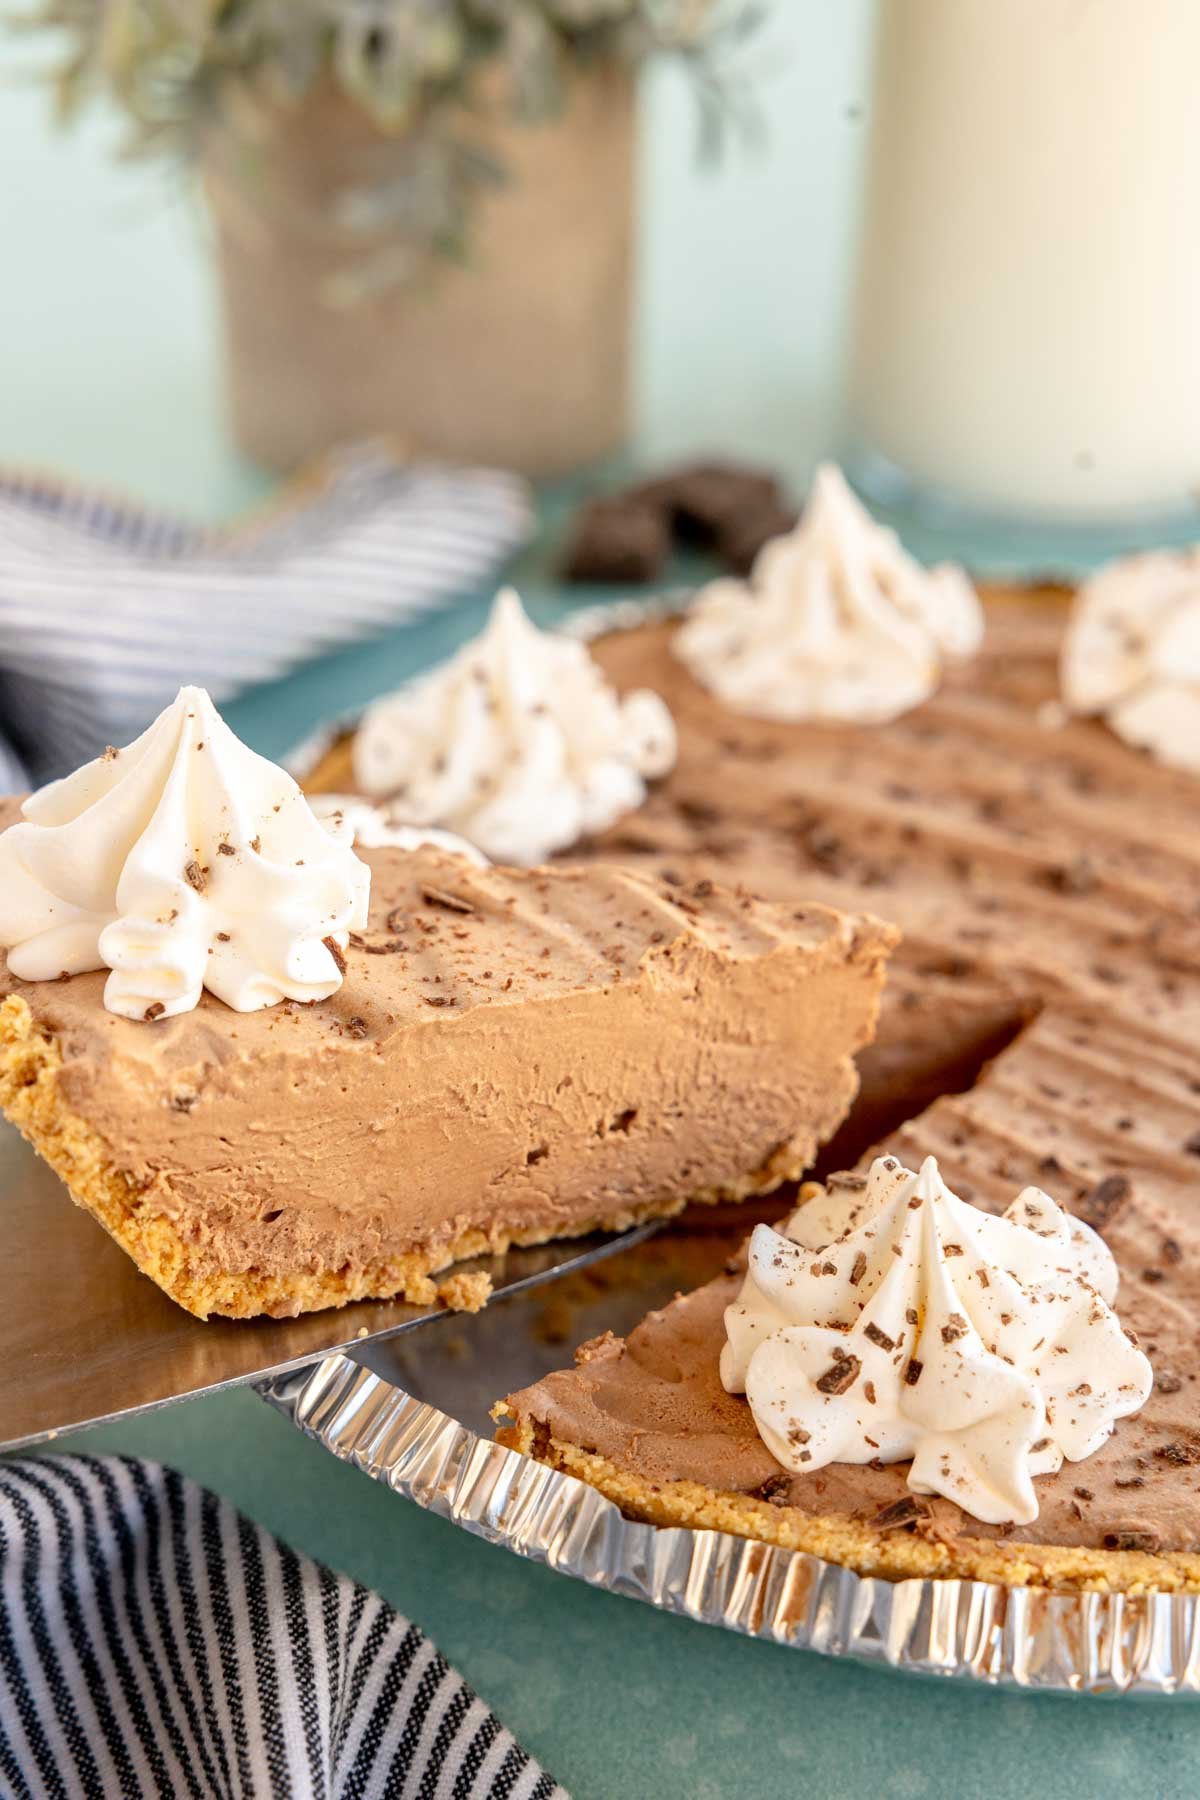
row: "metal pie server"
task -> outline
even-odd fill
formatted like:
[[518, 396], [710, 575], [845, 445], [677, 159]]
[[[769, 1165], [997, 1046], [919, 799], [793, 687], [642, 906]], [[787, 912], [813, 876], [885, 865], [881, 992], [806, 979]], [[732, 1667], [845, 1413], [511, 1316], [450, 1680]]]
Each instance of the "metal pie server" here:
[[[11, 1126], [0, 1125], [0, 1451], [26, 1445], [79, 1428], [286, 1371], [333, 1353], [463, 1316], [395, 1301], [367, 1301], [286, 1320], [198, 1320], [183, 1310], [138, 1270], [91, 1216], [73, 1204], [63, 1184]], [[491, 1273], [496, 1297], [537, 1286], [639, 1242], [658, 1228], [657, 1220], [620, 1234], [606, 1234], [526, 1249], [458, 1265]]]

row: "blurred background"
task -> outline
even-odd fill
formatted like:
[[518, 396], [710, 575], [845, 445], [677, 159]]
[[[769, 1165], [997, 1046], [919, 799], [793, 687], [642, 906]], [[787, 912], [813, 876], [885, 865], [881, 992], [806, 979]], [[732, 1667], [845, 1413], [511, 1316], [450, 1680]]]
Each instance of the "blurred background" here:
[[[222, 705], [283, 674], [268, 703], [233, 717], [274, 755], [319, 722], [395, 684], [469, 634], [502, 573], [512, 574], [543, 620], [591, 594], [693, 582], [719, 563], [746, 574], [759, 544], [791, 525], [817, 461], [833, 457], [919, 557], [956, 557], [980, 576], [1071, 578], [1125, 550], [1193, 540], [1200, 483], [1200, 243], [1180, 224], [1200, 212], [1192, 82], [1200, 18], [1187, 0], [470, 0], [30, 0], [25, 27], [0, 33], [0, 500], [0, 606], [11, 609], [0, 664], [0, 724], [27, 775], [41, 777], [141, 726], [184, 680], [206, 680]], [[343, 476], [323, 517], [252, 552], [166, 535], [200, 563], [188, 595], [136, 520], [104, 526], [121, 539], [104, 600], [61, 584], [77, 524], [32, 527], [19, 489], [36, 468], [213, 526], [266, 499], [287, 475], [384, 431], [394, 472]], [[708, 560], [648, 550], [644, 491], [606, 518], [573, 563], [577, 506], [699, 457], [732, 466], [733, 484], [706, 496]], [[88, 639], [81, 729], [43, 757], [35, 740], [62, 687], [34, 691], [47, 595], [76, 665], [80, 614], [113, 620], [111, 647]], [[134, 557], [142, 585], [197, 627], [138, 689], [92, 705], [139, 614], [120, 572]], [[265, 660], [223, 658], [205, 599], [236, 588], [277, 628], [318, 575], [326, 611]], [[442, 485], [435, 500], [397, 472], [425, 459], [504, 471], [509, 489]], [[355, 620], [345, 585], [373, 530], [375, 597]]]
[[[704, 448], [776, 462], [800, 484], [833, 437], [864, 132], [873, 7], [870, 0], [778, 0], [733, 59], [750, 90], [753, 122], [747, 131], [732, 121], [718, 155], [704, 153], [693, 73], [670, 57], [650, 63], [640, 83], [636, 153], [636, 251], [632, 306], [632, 418], [639, 455], [648, 463]], [[55, 61], [52, 37], [25, 33], [0, 37], [0, 245], [0, 459], [49, 465], [213, 519], [265, 491], [269, 479], [235, 455], [229, 442], [213, 228], [181, 166], [167, 159], [122, 166], [113, 159], [128, 130], [114, 104], [98, 101], [66, 132], [53, 130], [51, 93], [29, 75]]]

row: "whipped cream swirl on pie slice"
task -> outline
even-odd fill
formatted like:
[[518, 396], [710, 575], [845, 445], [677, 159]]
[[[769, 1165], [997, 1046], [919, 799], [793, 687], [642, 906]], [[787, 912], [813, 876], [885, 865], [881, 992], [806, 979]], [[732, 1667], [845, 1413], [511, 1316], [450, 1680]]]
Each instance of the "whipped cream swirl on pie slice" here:
[[477, 848], [458, 835], [431, 827], [415, 827], [398, 821], [390, 808], [374, 804], [358, 796], [324, 793], [308, 797], [311, 810], [332, 834], [364, 849], [392, 848], [414, 850], [428, 846], [461, 856], [477, 866], [486, 866], [487, 860]]
[[496, 861], [535, 865], [643, 804], [646, 780], [665, 774], [675, 761], [676, 739], [672, 717], [660, 697], [644, 689], [619, 698], [582, 642], [535, 628], [513, 589], [498, 594], [487, 629], [446, 664], [370, 707], [354, 740], [354, 776], [367, 795], [390, 798], [393, 815], [415, 826], [442, 826], [462, 835]]
[[701, 589], [673, 647], [696, 680], [734, 710], [775, 721], [836, 720], [883, 723], [920, 704], [936, 690], [945, 659], [973, 654], [983, 636], [983, 609], [965, 573], [954, 564], [925, 569], [904, 551], [894, 533], [876, 524], [833, 464], [820, 467], [797, 529], [764, 545], [747, 581], [724, 577]]
[[794, 1472], [813, 1472], [829, 1462], [912, 1461], [907, 1485], [918, 1493], [943, 1495], [982, 1522], [1028, 1524], [1039, 1513], [1033, 1478], [1096, 1452], [1120, 1419], [1143, 1406], [1153, 1385], [1150, 1363], [1127, 1337], [1112, 1309], [1119, 1280], [1113, 1257], [1097, 1234], [1035, 1187], [1025, 1188], [1001, 1217], [990, 1216], [952, 1194], [931, 1156], [916, 1175], [887, 1156], [875, 1161], [867, 1179], [837, 1178], [789, 1219], [786, 1236], [761, 1223], [751, 1237], [748, 1271], [739, 1300], [728, 1308], [720, 1374], [728, 1391], [746, 1393], [758, 1431], [778, 1462]]
[[254, 1011], [284, 999], [324, 1000], [341, 985], [349, 933], [367, 924], [370, 872], [349, 846], [317, 821], [292, 777], [242, 744], [221, 719], [205, 690], [187, 686], [132, 745], [106, 754], [26, 799], [21, 820], [0, 835], [0, 938], [13, 976], [39, 982], [108, 967], [103, 1003], [109, 1011], [133, 1019], [155, 1019], [195, 1008], [204, 987], [237, 1011]]
[[1114, 731], [1132, 745], [1149, 750], [1163, 763], [1200, 774], [1200, 550], [1144, 554], [1116, 561], [1085, 582], [1077, 597], [1062, 650], [1061, 685], [1064, 702], [1073, 713], [1103, 716]]

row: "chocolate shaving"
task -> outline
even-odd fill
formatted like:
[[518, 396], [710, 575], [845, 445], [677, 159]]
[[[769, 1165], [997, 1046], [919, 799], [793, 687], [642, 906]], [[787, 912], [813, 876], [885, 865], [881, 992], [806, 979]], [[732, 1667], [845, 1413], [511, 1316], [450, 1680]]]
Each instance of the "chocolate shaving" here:
[[871, 1342], [883, 1350], [889, 1352], [895, 1349], [897, 1343], [872, 1321], [864, 1327], [864, 1335]]
[[1093, 1189], [1078, 1202], [1078, 1211], [1083, 1220], [1095, 1229], [1102, 1231], [1113, 1221], [1120, 1210], [1128, 1201], [1132, 1190], [1129, 1178], [1122, 1174], [1111, 1174], [1099, 1181]]
[[1187, 1467], [1200, 1465], [1200, 1444], [1177, 1441], [1156, 1448], [1154, 1455], [1172, 1466]]
[[[427, 904], [460, 914], [472, 914], [475, 910], [474, 905], [462, 897], [447, 890], [428, 885], [421, 888], [421, 897]], [[389, 922], [389, 929], [395, 929]]]
[[1104, 1534], [1103, 1547], [1110, 1550], [1136, 1551], [1151, 1554], [1158, 1553], [1161, 1549], [1162, 1541], [1160, 1535], [1150, 1530], [1126, 1529], [1114, 1529]]
[[328, 951], [340, 974], [344, 976], [347, 969], [347, 961], [341, 946], [334, 937], [330, 935], [323, 938], [322, 942]]
[[236, 854], [234, 846], [227, 840], [223, 840], [218, 844], [217, 849], [219, 854], [231, 856]]
[[345, 1030], [350, 1037], [357, 1039], [365, 1039], [369, 1034], [369, 1028], [365, 1020], [360, 1015], [351, 1017], [346, 1023]]
[[146, 1007], [142, 1018], [147, 1022], [154, 1022], [165, 1014], [165, 1005], [159, 1001], [155, 1001]]
[[969, 1331], [969, 1325], [965, 1317], [958, 1313], [952, 1313], [947, 1322], [941, 1329], [942, 1341], [946, 1344], [952, 1344], [964, 1336]]
[[206, 872], [194, 858], [185, 865], [184, 874], [185, 879], [192, 888], [199, 893], [204, 893], [206, 886]]
[[757, 1488], [757, 1496], [771, 1504], [778, 1505], [785, 1504], [790, 1485], [790, 1477], [785, 1473], [780, 1472], [769, 1477]]
[[859, 1251], [856, 1255], [854, 1263], [848, 1279], [851, 1286], [857, 1286], [861, 1280], [867, 1268], [867, 1258], [865, 1252]]
[[844, 1394], [858, 1378], [862, 1367], [860, 1359], [844, 1352], [814, 1384], [818, 1392], [833, 1396]]
[[1052, 865], [1039, 873], [1037, 878], [1054, 891], [1063, 895], [1081, 895], [1093, 892], [1098, 885], [1098, 877], [1089, 859], [1082, 855], [1069, 865]]
[[911, 1357], [904, 1371], [904, 1380], [906, 1385], [915, 1386], [919, 1380], [923, 1371], [923, 1363], [918, 1359]]
[[914, 1528], [918, 1522], [929, 1515], [928, 1504], [911, 1495], [906, 1495], [884, 1506], [869, 1522], [872, 1528], [881, 1532]]

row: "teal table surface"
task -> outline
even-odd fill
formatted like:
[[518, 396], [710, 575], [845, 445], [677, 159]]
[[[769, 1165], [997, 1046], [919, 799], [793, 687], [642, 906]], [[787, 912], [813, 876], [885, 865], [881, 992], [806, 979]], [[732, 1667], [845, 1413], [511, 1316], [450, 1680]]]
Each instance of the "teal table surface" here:
[[[297, 1547], [372, 1586], [417, 1620], [578, 1800], [799, 1794], [825, 1800], [965, 1796], [1186, 1796], [1200, 1791], [1200, 1706], [1032, 1696], [914, 1678], [786, 1651], [687, 1623], [563, 1578], [462, 1534], [337, 1462], [246, 1391], [82, 1433], [61, 1448], [141, 1454], [168, 1462], [214, 1488]], [[214, 518], [261, 497], [269, 484], [230, 453], [222, 436], [213, 296], [199, 226], [157, 178], [115, 182], [98, 150], [113, 134], [99, 126], [68, 144], [49, 139], [39, 101], [10, 88], [0, 96], [0, 460], [46, 463]], [[825, 215], [848, 186], [866, 8], [855, 3], [769, 100], [802, 179], [781, 251], [735, 294], [728, 258], [712, 247], [715, 206], [748, 244], [787, 197], [776, 167], [755, 190], [743, 171], [710, 191], [687, 180], [676, 148], [651, 132], [645, 180], [678, 235], [652, 239], [641, 343], [654, 365], [644, 387], [643, 443], [654, 453], [712, 439], [768, 456], [786, 440], [801, 475], [819, 449], [830, 412], [817, 375], [827, 367], [839, 289], [830, 249], [847, 231]], [[277, 756], [321, 719], [358, 704], [445, 652], [480, 623], [487, 596], [477, 595], [413, 632], [346, 652], [229, 706], [231, 725], [262, 752]], [[545, 545], [519, 571], [539, 618], [562, 611]], [[711, 359], [716, 302], [743, 308], [722, 363], [729, 397], [723, 414]], [[784, 274], [799, 285], [805, 231], [821, 243], [802, 310], [782, 292], [762, 293]], [[777, 379], [784, 329], [797, 334], [793, 384]], [[806, 17], [842, 13], [804, 0]], [[667, 92], [655, 130], [679, 103]], [[16, 63], [0, 51], [0, 76]]]

